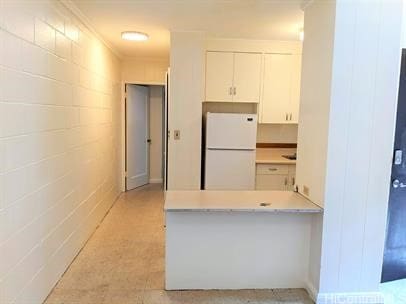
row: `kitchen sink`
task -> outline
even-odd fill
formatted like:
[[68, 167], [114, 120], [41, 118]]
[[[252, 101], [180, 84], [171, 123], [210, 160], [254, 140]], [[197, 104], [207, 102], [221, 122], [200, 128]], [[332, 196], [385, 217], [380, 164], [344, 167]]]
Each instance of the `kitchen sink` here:
[[296, 154], [291, 154], [293, 155], [282, 155], [282, 157], [283, 157], [290, 160], [296, 160]]

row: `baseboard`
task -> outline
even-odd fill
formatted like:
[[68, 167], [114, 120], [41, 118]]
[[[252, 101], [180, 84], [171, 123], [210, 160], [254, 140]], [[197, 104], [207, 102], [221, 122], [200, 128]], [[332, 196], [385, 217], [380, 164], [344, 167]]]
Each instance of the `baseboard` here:
[[311, 299], [316, 303], [317, 301], [318, 291], [313, 284], [309, 281], [307, 281], [305, 285], [306, 285], [305, 288], [307, 291]]
[[318, 293], [318, 289], [316, 289], [312, 282], [308, 281], [307, 280], [305, 289], [306, 289], [310, 297], [315, 303], [320, 304], [384, 304], [384, 295], [380, 292], [370, 292], [348, 293]]
[[317, 296], [317, 301], [314, 301], [318, 304], [384, 304], [384, 295], [380, 292], [356, 292], [354, 293], [319, 293]]
[[161, 178], [157, 178], [159, 179], [151, 179], [150, 178], [149, 183], [162, 183], [163, 181], [163, 179]]

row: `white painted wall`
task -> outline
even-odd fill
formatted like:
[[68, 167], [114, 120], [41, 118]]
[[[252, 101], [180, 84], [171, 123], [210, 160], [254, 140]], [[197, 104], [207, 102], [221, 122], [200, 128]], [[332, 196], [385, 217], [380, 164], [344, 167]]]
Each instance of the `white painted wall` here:
[[[402, 7], [400, 1], [376, 1], [372, 2], [339, 0], [335, 3], [318, 0], [309, 5], [305, 11], [305, 40], [303, 50], [303, 59], [301, 109], [301, 121], [299, 125], [299, 155], [297, 173], [299, 185], [310, 185], [310, 198], [317, 203], [324, 206], [318, 303], [336, 303], [338, 295], [341, 302], [363, 303], [380, 300], [378, 294], [382, 264], [388, 199], [399, 76], [401, 24]], [[317, 259], [311, 259], [311, 272], [308, 277], [317, 290]], [[309, 120], [313, 112], [313, 121]]]
[[165, 74], [169, 66], [169, 62], [168, 58], [140, 58], [123, 58], [121, 66], [121, 76], [122, 80], [126, 83], [149, 84], [158, 84], [165, 85]]
[[149, 98], [150, 106], [150, 136], [151, 140], [150, 149], [150, 182], [155, 183], [162, 182], [162, 159], [163, 155], [162, 146], [162, 131], [163, 123], [162, 119], [163, 111], [163, 100], [164, 88], [161, 86], [150, 86], [150, 100]]
[[[321, 206], [324, 204], [324, 188], [326, 165], [328, 124], [330, 105], [330, 94], [334, 31], [335, 9], [335, 1], [316, 1], [305, 10], [304, 25], [305, 38], [303, 42], [302, 61], [301, 89], [299, 123], [298, 130], [298, 156], [296, 170], [296, 178], [299, 188], [299, 192], [307, 196], [314, 202]], [[309, 194], [304, 193], [303, 188], [305, 186], [309, 188]]]
[[[170, 78], [170, 82], [168, 124], [171, 135], [168, 141], [168, 190], [195, 190], [200, 189], [201, 171], [201, 137], [202, 115], [202, 104], [204, 93], [204, 62], [205, 58], [204, 49], [204, 34], [200, 32], [171, 32], [171, 44], [170, 65], [171, 69]], [[174, 130], [180, 130], [180, 140], [174, 140], [173, 135]]]
[[119, 194], [120, 132], [120, 107], [119, 60], [79, 22], [72, 13], [56, 1], [0, 1], [0, 8], [0, 253], [0, 303], [41, 303], [96, 227]]
[[379, 286], [382, 266], [388, 197], [389, 193], [394, 130], [399, 80], [400, 46], [402, 5], [401, 1], [380, 1], [368, 2], [339, 0], [336, 6], [336, 27], [335, 32], [328, 145], [322, 256], [320, 289], [320, 293], [357, 292], [377, 292]]

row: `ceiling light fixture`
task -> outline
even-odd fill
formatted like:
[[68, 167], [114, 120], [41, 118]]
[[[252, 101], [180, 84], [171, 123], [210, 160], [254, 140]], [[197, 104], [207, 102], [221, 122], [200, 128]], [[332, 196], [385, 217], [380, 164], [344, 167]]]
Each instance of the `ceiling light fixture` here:
[[133, 31], [124, 31], [126, 32], [122, 32], [121, 35], [122, 39], [126, 40], [135, 41], [145, 41], [149, 39], [149, 36], [145, 33]]

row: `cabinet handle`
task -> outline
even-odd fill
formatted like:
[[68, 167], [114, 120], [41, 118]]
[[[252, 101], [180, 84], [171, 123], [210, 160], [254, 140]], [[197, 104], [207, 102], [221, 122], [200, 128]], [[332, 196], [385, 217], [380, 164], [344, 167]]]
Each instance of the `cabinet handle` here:
[[234, 87], [233, 92], [234, 95], [236, 95], [236, 87]]
[[231, 86], [229, 89], [229, 95], [233, 95], [233, 89]]
[[286, 112], [285, 117], [286, 122], [288, 119], [288, 114]]
[[290, 113], [290, 117], [289, 119], [291, 122], [292, 118], [292, 113]]
[[279, 169], [275, 168], [268, 168], [269, 171], [277, 171]]
[[295, 177], [292, 177], [292, 186], [296, 185], [295, 184]]
[[289, 178], [285, 177], [285, 187], [288, 183], [288, 179]]

